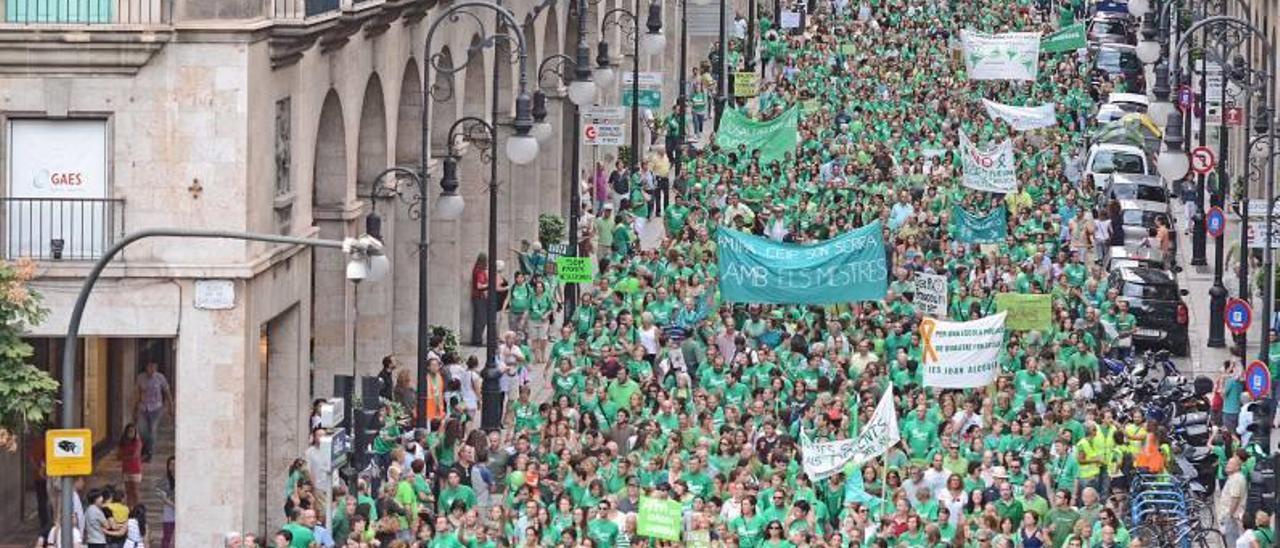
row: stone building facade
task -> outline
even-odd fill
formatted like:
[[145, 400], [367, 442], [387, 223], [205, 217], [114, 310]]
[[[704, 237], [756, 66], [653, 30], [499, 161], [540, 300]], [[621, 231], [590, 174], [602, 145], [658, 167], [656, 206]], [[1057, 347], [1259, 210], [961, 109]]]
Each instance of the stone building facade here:
[[[366, 214], [378, 211], [393, 270], [385, 281], [353, 285], [345, 279], [339, 251], [233, 241], [158, 239], [131, 244], [108, 268], [90, 300], [82, 330], [75, 411], [103, 449], [132, 420], [133, 380], [146, 362], [158, 362], [177, 394], [174, 432], [177, 460], [178, 546], [214, 546], [226, 531], [262, 530], [279, 525], [285, 470], [306, 446], [311, 400], [331, 396], [334, 373], [376, 373], [381, 356], [394, 354], [411, 367], [417, 346], [417, 213], [395, 198], [371, 198], [373, 178], [389, 166], [420, 166], [425, 63], [429, 53], [442, 66], [463, 67], [449, 79], [432, 69], [433, 100], [428, 184], [432, 204], [439, 193], [439, 162], [449, 124], [463, 115], [490, 119], [490, 99], [497, 93], [499, 138], [509, 134], [517, 72], [504, 43], [480, 50], [478, 27], [448, 21], [426, 52], [426, 30], [452, 3], [425, 0], [8, 0], [0, 5], [0, 235], [4, 258], [34, 257], [49, 317], [30, 331], [38, 362], [58, 376], [61, 342], [77, 290], [94, 259], [126, 233], [149, 228], [183, 227], [338, 239], [363, 233]], [[463, 148], [460, 172], [467, 212], [460, 221], [430, 221], [430, 323], [468, 330], [471, 312], [467, 297], [470, 266], [487, 241], [487, 169], [475, 152]], [[498, 248], [509, 266], [519, 240], [536, 238], [539, 213], [567, 215], [571, 150], [578, 138], [563, 132], [572, 109], [553, 92], [548, 117], [557, 129], [532, 167], [499, 163]], [[519, 21], [530, 59], [527, 78], [535, 86], [537, 61], [555, 53], [572, 54], [577, 35], [568, 0], [548, 0], [505, 0]], [[35, 471], [19, 454], [0, 456], [0, 491], [27, 489]], [[663, 14], [669, 38], [665, 54], [640, 61], [645, 71], [676, 67], [678, 4], [669, 0]], [[29, 496], [2, 498], [0, 523], [21, 524], [32, 516]], [[593, 60], [602, 14], [620, 3], [603, 0], [588, 11]], [[583, 150], [583, 169], [616, 153], [611, 150]], [[673, 102], [676, 75], [667, 72], [663, 105]], [[617, 105], [617, 90], [604, 90], [598, 102]], [[631, 63], [614, 44], [615, 63]], [[612, 43], [619, 44], [617, 29], [606, 29]]]

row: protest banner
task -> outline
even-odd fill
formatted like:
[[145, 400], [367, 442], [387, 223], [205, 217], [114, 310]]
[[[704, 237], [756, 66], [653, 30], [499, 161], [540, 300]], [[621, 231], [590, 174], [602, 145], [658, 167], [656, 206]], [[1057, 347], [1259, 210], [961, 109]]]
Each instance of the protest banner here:
[[892, 384], [888, 386], [877, 405], [871, 418], [856, 438], [829, 442], [810, 443], [807, 435], [801, 430], [802, 466], [810, 481], [818, 481], [832, 476], [850, 462], [856, 467], [869, 460], [883, 454], [901, 439], [893, 396]]
[[682, 528], [682, 506], [679, 501], [659, 499], [641, 496], [639, 502], [636, 534], [643, 536], [676, 542], [680, 541]]
[[959, 134], [963, 170], [962, 185], [975, 190], [999, 193], [1009, 193], [1016, 190], [1017, 184], [1012, 142], [1007, 140], [984, 149], [978, 149], [962, 130]]
[[913, 277], [914, 285], [914, 303], [925, 315], [945, 316], [948, 304], [948, 288], [946, 276], [921, 272], [917, 272]]
[[989, 116], [994, 119], [1001, 119], [1007, 122], [1015, 131], [1024, 131], [1053, 126], [1057, 123], [1054, 103], [1048, 103], [1034, 107], [1023, 107], [1006, 105], [985, 99], [982, 99], [983, 103]]
[[1035, 81], [1038, 73], [1038, 58], [1040, 47], [1040, 33], [1020, 32], [1015, 33], [987, 34], [965, 29], [961, 31], [961, 40], [968, 77], [972, 80], [1018, 80]]
[[557, 279], [564, 283], [590, 283], [594, 280], [593, 264], [590, 257], [579, 257], [559, 256], [555, 258]]
[[758, 96], [759, 74], [756, 72], [735, 72], [732, 77], [733, 87], [733, 95], [737, 97], [746, 98]]
[[719, 284], [722, 298], [728, 302], [821, 305], [884, 299], [887, 290], [888, 272], [881, 226], [878, 221], [832, 239], [811, 245], [781, 243], [723, 227], [717, 230]]
[[728, 109], [722, 117], [720, 129], [716, 131], [716, 144], [726, 151], [737, 151], [740, 145], [745, 145], [748, 151], [761, 150], [760, 160], [762, 165], [783, 159], [787, 152], [794, 152], [798, 141], [797, 127], [799, 116], [799, 106], [793, 106], [773, 120], [761, 121], [750, 119], [741, 109]]
[[1052, 299], [1050, 295], [1042, 294], [998, 293], [995, 297], [996, 310], [1000, 312], [1007, 312], [1006, 328], [1010, 330], [1049, 330], [1052, 325]]
[[1002, 312], [995, 315], [968, 322], [955, 322], [926, 318], [920, 322], [919, 331], [923, 348], [921, 364], [924, 368], [923, 377], [924, 386], [940, 388], [972, 388], [985, 386], [995, 381], [999, 371], [998, 357], [1005, 344], [1005, 320], [1007, 313]]
[[1044, 37], [1040, 46], [1041, 53], [1057, 53], [1087, 48], [1086, 30], [1084, 21], [1064, 27]]
[[952, 208], [951, 221], [951, 229], [952, 237], [958, 241], [968, 244], [986, 244], [1003, 242], [1007, 236], [1006, 210], [1002, 207], [984, 216], [974, 216], [957, 204]]

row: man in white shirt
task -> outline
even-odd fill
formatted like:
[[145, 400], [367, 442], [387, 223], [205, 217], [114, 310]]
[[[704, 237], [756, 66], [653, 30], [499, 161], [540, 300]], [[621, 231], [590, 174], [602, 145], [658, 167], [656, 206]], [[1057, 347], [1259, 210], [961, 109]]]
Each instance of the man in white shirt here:
[[1247, 492], [1247, 482], [1241, 470], [1241, 462], [1239, 458], [1233, 456], [1227, 461], [1225, 470], [1227, 474], [1227, 478], [1221, 490], [1216, 510], [1221, 531], [1225, 539], [1227, 546], [1233, 546], [1242, 531], [1242, 523]]

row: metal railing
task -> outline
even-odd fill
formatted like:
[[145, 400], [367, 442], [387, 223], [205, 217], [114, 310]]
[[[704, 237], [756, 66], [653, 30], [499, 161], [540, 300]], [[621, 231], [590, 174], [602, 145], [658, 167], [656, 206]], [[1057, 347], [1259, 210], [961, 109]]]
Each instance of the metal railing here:
[[39, 25], [154, 25], [169, 24], [171, 20], [169, 0], [0, 0], [0, 24]]
[[95, 260], [125, 233], [124, 199], [62, 198], [0, 198], [0, 230], [4, 259], [30, 258], [42, 260]]
[[340, 8], [341, 0], [273, 0], [273, 17], [277, 19], [295, 19], [299, 20], [335, 11]]

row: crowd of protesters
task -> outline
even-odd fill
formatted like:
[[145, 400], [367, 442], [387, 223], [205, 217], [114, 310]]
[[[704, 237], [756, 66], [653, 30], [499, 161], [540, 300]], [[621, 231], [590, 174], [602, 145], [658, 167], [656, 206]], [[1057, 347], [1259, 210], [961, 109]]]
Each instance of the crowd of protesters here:
[[[505, 324], [497, 360], [507, 397], [502, 431], [478, 429], [483, 365], [435, 344], [428, 385], [432, 429], [408, 429], [412, 390], [392, 392], [381, 412], [385, 427], [372, 446], [380, 466], [351, 486], [329, 481], [322, 458], [298, 460], [283, 494], [286, 525], [262, 537], [236, 540], [273, 546], [437, 547], [674, 545], [637, 534], [640, 497], [679, 501], [688, 544], [744, 547], [967, 546], [1139, 547], [1126, 528], [1121, 500], [1135, 456], [1153, 433], [1141, 413], [1120, 417], [1092, 402], [1085, 387], [1098, 376], [1100, 354], [1133, 346], [1134, 315], [1107, 282], [1100, 252], [1113, 243], [1105, 200], [1072, 169], [1100, 98], [1116, 87], [1108, 80], [1097, 85], [1089, 51], [1042, 55], [1036, 82], [971, 81], [954, 49], [959, 29], [1051, 32], [1083, 12], [1080, 5], [1051, 6], [1019, 1], [870, 0], [860, 4], [820, 2], [799, 29], [783, 29], [761, 17], [762, 55], [752, 67], [736, 46], [728, 59], [734, 69], [763, 71], [760, 96], [737, 104], [762, 120], [803, 104], [797, 148], [778, 161], [762, 162], [757, 151], [722, 149], [709, 136], [714, 70], [693, 77], [689, 113], [655, 124], [666, 137], [635, 173], [602, 165], [585, 177], [582, 244], [599, 265], [595, 283], [582, 286], [572, 315], [565, 314], [563, 290], [538, 247], [528, 250], [510, 281], [500, 280]], [[717, 295], [716, 229], [728, 226], [780, 241], [802, 244], [821, 241], [880, 220], [893, 267], [886, 300], [825, 307], [726, 303]], [[995, 313], [994, 294], [1006, 292], [1051, 294], [1054, 320], [1049, 330], [1009, 332], [997, 382], [983, 389], [941, 390], [923, 387], [913, 276], [920, 271], [948, 276], [948, 320], [972, 320]], [[800, 432], [818, 442], [854, 437], [891, 386], [903, 440], [883, 454], [814, 483], [801, 468]], [[1209, 443], [1220, 454], [1218, 518], [1223, 529], [1255, 546], [1270, 546], [1268, 514], [1244, 516], [1245, 475], [1260, 457], [1225, 427]], [[958, 132], [979, 143], [1013, 139], [1019, 189], [1001, 196], [961, 186]], [[1004, 208], [1009, 236], [1002, 243], [967, 245], [956, 241], [949, 221], [955, 205], [978, 215]], [[985, 113], [983, 97], [1014, 105], [1058, 104], [1055, 127], [1019, 133]], [[1235, 371], [1219, 384], [1222, 412], [1233, 427], [1245, 396]], [[692, 145], [675, 155], [685, 121], [691, 124]], [[648, 223], [662, 223], [659, 242], [644, 242]], [[472, 299], [484, 307], [487, 278]]]

